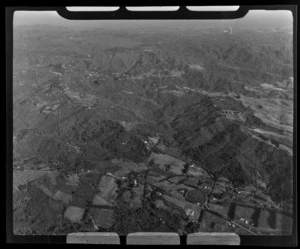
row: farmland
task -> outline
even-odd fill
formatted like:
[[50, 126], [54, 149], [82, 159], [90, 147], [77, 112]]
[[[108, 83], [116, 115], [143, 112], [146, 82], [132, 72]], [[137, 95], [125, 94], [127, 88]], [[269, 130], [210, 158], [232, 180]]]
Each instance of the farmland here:
[[14, 235], [65, 235], [72, 232], [116, 232], [123, 236], [130, 232], [159, 231], [171, 231], [183, 235], [199, 232], [234, 232], [245, 235], [287, 235], [292, 234], [294, 194], [293, 190], [294, 128], [294, 94], [293, 41], [290, 29], [284, 28], [279, 29], [234, 27], [232, 33], [224, 32], [223, 24], [216, 21], [213, 27], [202, 27], [201, 21], [158, 23], [149, 20], [145, 22], [132, 22], [126, 29], [114, 24], [93, 29], [76, 29], [40, 25], [26, 26], [22, 22], [14, 26], [13, 39], [13, 166], [13, 215]]

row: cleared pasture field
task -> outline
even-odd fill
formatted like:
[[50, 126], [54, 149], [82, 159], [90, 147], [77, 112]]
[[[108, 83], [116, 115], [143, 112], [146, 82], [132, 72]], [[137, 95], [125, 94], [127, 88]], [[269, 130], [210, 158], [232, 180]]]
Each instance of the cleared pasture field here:
[[265, 123], [277, 128], [285, 131], [288, 133], [293, 133], [293, 101], [289, 100], [274, 99], [262, 98], [259, 99], [245, 96], [241, 96], [241, 100], [245, 106], [249, 106], [253, 110], [255, 115], [259, 118]]
[[180, 160], [176, 158], [165, 154], [161, 154], [155, 153], [152, 152], [148, 159], [148, 161], [149, 163], [152, 159], [154, 163], [160, 165], [158, 166], [164, 170], [164, 166], [166, 165], [170, 165], [170, 169], [169, 170], [176, 174], [182, 174], [182, 169], [184, 169], [185, 162]]
[[13, 173], [13, 193], [15, 193], [17, 191], [19, 186], [24, 185], [32, 181], [45, 175], [48, 175], [57, 174], [50, 171], [31, 170], [23, 170], [25, 171], [18, 170], [14, 170]]
[[[243, 218], [249, 221], [254, 221], [255, 219], [257, 223], [255, 229], [257, 232], [262, 233], [270, 232], [278, 234], [290, 234], [292, 230], [292, 219], [285, 215], [275, 212], [271, 212], [267, 210], [250, 208], [239, 206], [237, 204], [234, 213], [234, 219], [237, 220]], [[223, 215], [228, 217], [229, 211], [229, 206], [225, 207], [220, 205], [210, 204], [209, 206], [215, 211]]]
[[120, 162], [117, 164], [120, 169], [114, 172], [114, 176], [115, 175], [119, 177], [123, 176], [128, 174], [129, 172], [134, 171], [141, 172], [139, 171], [147, 170], [147, 166], [146, 165], [142, 163], [126, 162]]
[[116, 184], [115, 179], [109, 176], [103, 176], [100, 182], [98, 187], [99, 191], [100, 191], [98, 195], [103, 198], [107, 200], [109, 202], [113, 202], [117, 196], [116, 190], [118, 189], [117, 182]]
[[293, 222], [292, 218], [289, 217], [285, 215], [278, 213], [272, 213], [268, 211], [262, 210], [261, 214], [259, 219], [258, 230], [265, 231], [263, 230], [269, 231], [271, 228], [274, 232], [278, 233], [285, 234], [291, 234], [292, 230], [292, 226]]
[[74, 206], [70, 206], [65, 210], [64, 215], [64, 217], [68, 219], [73, 222], [78, 222], [80, 223], [84, 214], [85, 210], [82, 208]]

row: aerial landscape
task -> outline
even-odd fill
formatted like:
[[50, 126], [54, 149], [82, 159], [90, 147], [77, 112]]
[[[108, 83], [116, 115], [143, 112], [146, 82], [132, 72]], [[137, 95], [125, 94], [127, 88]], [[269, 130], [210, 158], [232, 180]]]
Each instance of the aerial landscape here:
[[202, 20], [192, 22], [175, 21], [160, 25], [155, 21], [131, 21], [127, 28], [118, 27], [117, 20], [107, 26], [84, 28], [44, 24], [26, 25], [20, 21], [14, 25], [13, 36], [13, 229], [14, 235], [63, 235], [73, 232], [115, 232], [122, 236], [134, 232], [175, 232], [182, 235], [198, 232], [234, 232], [240, 235], [291, 235], [293, 222], [293, 135], [294, 109], [293, 44], [292, 21], [283, 27], [247, 27], [217, 23], [201, 26]]

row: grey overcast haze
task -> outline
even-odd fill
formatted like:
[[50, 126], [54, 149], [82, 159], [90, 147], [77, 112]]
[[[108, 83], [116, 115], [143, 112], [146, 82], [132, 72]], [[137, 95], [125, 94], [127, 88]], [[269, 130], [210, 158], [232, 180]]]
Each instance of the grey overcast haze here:
[[197, 28], [208, 27], [219, 27], [222, 25], [231, 25], [232, 27], [245, 28], [281, 28], [292, 27], [293, 18], [291, 12], [286, 10], [269, 11], [263, 10], [251, 10], [244, 18], [233, 20], [68, 20], [62, 17], [56, 11], [18, 11], [14, 13], [14, 26], [48, 25], [59, 26], [78, 29], [90, 29], [102, 27], [106, 28], [117, 29], [144, 27], [150, 26], [154, 27], [167, 26], [179, 28], [184, 28], [199, 27]]

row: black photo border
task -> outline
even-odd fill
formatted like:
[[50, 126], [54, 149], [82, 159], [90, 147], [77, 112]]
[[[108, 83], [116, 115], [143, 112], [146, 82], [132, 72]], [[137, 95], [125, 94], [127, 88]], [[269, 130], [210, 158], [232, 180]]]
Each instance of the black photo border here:
[[[12, 177], [13, 173], [12, 164], [12, 160], [13, 114], [12, 78], [13, 52], [13, 16], [15, 11], [55, 11], [64, 18], [69, 19], [92, 20], [98, 19], [101, 20], [116, 19], [120, 20], [125, 19], [221, 19], [228, 19], [241, 18], [246, 15], [249, 10], [261, 9], [272, 10], [288, 10], [292, 12], [293, 16], [293, 46], [294, 92], [294, 130], [293, 135], [294, 139], [293, 154], [293, 193], [294, 197], [293, 204], [293, 231], [291, 236], [250, 236], [240, 235], [241, 241], [241, 245], [250, 246], [254, 245], [265, 246], [271, 246], [294, 247], [298, 245], [297, 187], [297, 39], [298, 31], [297, 27], [298, 21], [298, 10], [297, 1], [285, 1], [271, 5], [263, 4], [263, 1], [255, 1], [238, 3], [237, 1], [233, 1], [229, 4], [225, 4], [219, 1], [199, 1], [198, 4], [189, 4], [189, 1], [185, 1], [184, 4], [174, 1], [168, 6], [180, 6], [180, 10], [167, 12], [144, 11], [140, 12], [131, 12], [126, 10], [125, 6], [163, 6], [160, 4], [146, 3], [133, 5], [121, 3], [112, 0], [108, 3], [100, 2], [102, 6], [120, 6], [119, 10], [111, 12], [87, 12], [77, 13], [68, 11], [65, 7], [59, 6], [47, 6], [42, 7], [26, 5], [27, 6], [7, 6], [5, 9], [5, 39], [6, 91], [6, 166], [5, 170], [6, 176], [6, 243], [33, 243], [31, 244], [39, 243], [46, 244], [53, 243], [66, 244], [66, 236], [51, 236], [45, 235], [23, 236], [13, 234], [12, 183]], [[236, 11], [220, 12], [193, 12], [188, 10], [183, 6], [193, 6], [210, 5], [238, 5], [242, 6]], [[121, 245], [125, 244], [126, 236], [120, 236]], [[186, 244], [186, 238], [182, 236], [181, 240], [182, 244]], [[70, 3], [63, 6], [73, 6]]]

